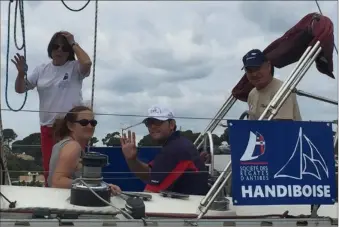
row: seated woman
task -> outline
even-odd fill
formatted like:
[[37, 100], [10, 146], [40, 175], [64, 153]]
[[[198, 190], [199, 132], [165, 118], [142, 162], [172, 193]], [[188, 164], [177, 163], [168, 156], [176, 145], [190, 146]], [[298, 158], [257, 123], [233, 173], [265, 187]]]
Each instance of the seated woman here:
[[[86, 146], [93, 135], [97, 122], [94, 118], [94, 115], [91, 109], [85, 106], [77, 106], [72, 109], [61, 119], [57, 119], [54, 123], [53, 127], [55, 140], [57, 142], [53, 147], [49, 167], [48, 186], [56, 188], [70, 188], [74, 179], [80, 177], [81, 164], [80, 160]], [[120, 188], [115, 185], [110, 185], [112, 190], [113, 194], [117, 194], [121, 192]]]

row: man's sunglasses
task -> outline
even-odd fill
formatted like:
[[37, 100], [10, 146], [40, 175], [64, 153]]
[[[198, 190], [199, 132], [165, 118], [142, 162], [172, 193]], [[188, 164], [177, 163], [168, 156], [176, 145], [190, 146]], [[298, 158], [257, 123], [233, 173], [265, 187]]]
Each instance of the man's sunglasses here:
[[66, 46], [57, 44], [52, 44], [52, 50], [58, 50], [61, 46], [61, 50], [64, 52], [68, 52], [69, 50]]
[[78, 123], [82, 126], [88, 126], [86, 125], [91, 124], [92, 127], [95, 127], [97, 125], [97, 121], [96, 120], [92, 120], [83, 119], [75, 121], [74, 122], [74, 123]]
[[149, 127], [153, 125], [158, 126], [162, 125], [163, 123], [168, 121], [168, 122], [171, 120], [161, 121], [163, 120], [153, 119], [151, 118], [146, 120], [145, 119], [144, 123], [146, 127]]

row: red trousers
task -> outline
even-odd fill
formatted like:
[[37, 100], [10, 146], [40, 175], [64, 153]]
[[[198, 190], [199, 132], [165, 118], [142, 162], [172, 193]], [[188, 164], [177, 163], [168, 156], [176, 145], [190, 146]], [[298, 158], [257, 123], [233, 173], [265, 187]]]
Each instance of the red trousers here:
[[41, 141], [42, 161], [44, 171], [45, 185], [46, 186], [47, 185], [47, 181], [49, 173], [49, 164], [53, 147], [55, 143], [53, 138], [53, 134], [52, 127], [45, 126], [41, 126]]

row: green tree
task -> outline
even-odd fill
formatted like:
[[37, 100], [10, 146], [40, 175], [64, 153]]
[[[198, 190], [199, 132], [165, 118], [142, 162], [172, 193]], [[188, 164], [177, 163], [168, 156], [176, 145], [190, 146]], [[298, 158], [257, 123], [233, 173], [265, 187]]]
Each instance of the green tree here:
[[100, 141], [96, 138], [98, 137], [92, 137], [90, 141], [90, 146], [94, 146], [95, 144], [99, 142]]
[[8, 145], [17, 138], [18, 135], [15, 133], [13, 129], [5, 129], [2, 131], [3, 135], [4, 142], [7, 146]]
[[120, 141], [120, 133], [118, 132], [112, 132], [114, 133], [109, 133], [105, 136], [106, 137], [102, 139], [102, 143], [107, 146], [121, 146]]
[[18, 140], [12, 143], [12, 152], [16, 154], [20, 154], [24, 153], [31, 156], [35, 159], [34, 161], [36, 165], [42, 166], [42, 159], [41, 144], [40, 133], [33, 133], [21, 140]]
[[11, 153], [7, 155], [7, 166], [10, 173], [10, 177], [13, 178], [19, 178], [20, 175], [25, 175], [29, 172], [40, 172], [44, 169], [41, 166], [34, 161], [30, 160], [25, 160], [17, 157], [15, 153]]

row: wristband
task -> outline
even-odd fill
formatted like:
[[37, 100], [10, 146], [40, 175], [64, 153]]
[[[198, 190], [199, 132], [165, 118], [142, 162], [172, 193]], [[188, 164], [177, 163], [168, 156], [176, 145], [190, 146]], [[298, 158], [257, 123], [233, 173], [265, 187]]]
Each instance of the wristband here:
[[78, 45], [78, 43], [74, 42], [71, 44], [72, 49], [75, 45]]

